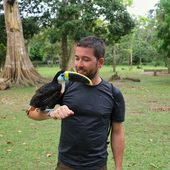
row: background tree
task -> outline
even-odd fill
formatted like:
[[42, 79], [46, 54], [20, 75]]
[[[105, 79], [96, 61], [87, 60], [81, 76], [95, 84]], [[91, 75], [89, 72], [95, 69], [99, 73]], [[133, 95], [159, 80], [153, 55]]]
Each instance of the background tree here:
[[[43, 62], [47, 63], [49, 65], [50, 62], [51, 66], [54, 64], [60, 64], [61, 60], [61, 48], [60, 41], [58, 42], [53, 42], [53, 37], [52, 35], [56, 36], [56, 35], [53, 28], [41, 28], [41, 29], [40, 33], [36, 35], [34, 33], [34, 37], [30, 40], [30, 45], [32, 46], [36, 43], [38, 42], [40, 45], [41, 50], [43, 54]], [[69, 44], [70, 46], [70, 43]]]
[[38, 61], [42, 61], [43, 59], [43, 54], [41, 48], [40, 43], [37, 42], [37, 43], [32, 46], [31, 45], [30, 52], [29, 56], [31, 60], [32, 61], [36, 61], [37, 63], [37, 68], [38, 66]]
[[5, 24], [4, 14], [0, 14], [0, 38], [1, 36], [0, 41], [0, 73], [1, 71], [1, 67], [2, 69], [5, 61], [6, 51], [7, 37], [6, 31]]
[[[54, 41], [54, 42], [61, 39], [62, 49], [62, 69], [66, 69], [66, 65], [69, 57], [67, 50], [68, 44], [67, 46], [68, 37], [73, 40], [73, 49], [75, 49], [74, 44], [82, 38], [89, 35], [94, 35], [99, 37], [105, 40], [109, 39], [109, 37], [116, 41], [122, 36], [128, 34], [134, 26], [133, 20], [130, 16], [125, 7], [118, 1], [111, 1], [113, 0], [104, 1], [98, 0], [94, 1], [90, 1], [84, 0], [85, 1], [67, 0], [59, 1], [55, 0], [55, 3], [47, 4], [52, 8], [50, 9], [56, 16], [52, 21], [55, 31], [54, 31], [56, 36], [52, 36]], [[104, 21], [102, 25], [97, 25], [97, 19], [102, 16]], [[71, 58], [74, 58], [74, 52], [71, 52]]]
[[29, 45], [30, 40], [34, 35], [39, 33], [40, 32], [40, 28], [37, 22], [35, 17], [31, 17], [27, 18], [22, 18], [22, 22], [23, 30], [24, 39], [28, 40], [27, 41], [26, 44], [28, 51], [28, 55], [30, 52], [30, 43]]
[[34, 66], [32, 64], [25, 47], [24, 42], [23, 32], [20, 14], [17, 0], [10, 1], [4, 0], [3, 3], [4, 10], [5, 14], [5, 20], [7, 35], [7, 49], [5, 65], [1, 74], [0, 77], [4, 78], [8, 78], [15, 82], [16, 85], [29, 85], [37, 83], [45, 83], [46, 81], [36, 70]]
[[159, 1], [161, 2], [157, 4], [157, 6], [159, 10], [156, 11], [162, 11], [164, 15], [161, 16], [164, 16], [162, 20], [163, 21], [164, 21], [160, 27], [158, 33], [158, 38], [160, 38], [160, 40], [161, 40], [158, 48], [159, 52], [163, 52], [165, 53], [165, 57], [167, 57], [167, 63], [166, 63], [168, 68], [169, 74], [170, 72], [170, 45], [169, 47], [170, 41], [170, 1], [162, 0], [163, 1]]
[[[133, 34], [122, 37], [120, 41], [119, 42], [119, 50], [118, 50], [120, 55], [118, 56], [122, 56], [123, 51], [126, 49], [126, 50], [131, 49], [131, 50], [133, 57], [133, 63], [136, 64], [140, 64], [140, 61], [142, 61], [141, 65], [142, 64], [146, 64], [147, 62], [151, 62], [156, 66], [160, 64], [163, 60], [163, 59], [159, 53], [157, 51], [158, 41], [159, 43], [157, 36], [158, 27], [158, 23], [155, 17], [154, 16], [149, 14], [147, 17], [139, 16], [134, 16], [135, 24], [136, 25], [133, 31]], [[123, 59], [122, 61], [126, 63], [127, 63], [126, 58], [121, 58]]]
[[133, 29], [135, 25], [133, 20], [128, 12], [126, 12], [126, 8], [122, 5], [120, 6], [119, 2], [115, 1], [108, 3], [105, 4], [105, 8], [101, 9], [105, 11], [104, 13], [106, 13], [106, 17], [105, 20], [108, 21], [107, 26], [108, 30], [106, 36], [106, 40], [107, 44], [112, 44], [113, 48], [113, 72], [117, 71], [116, 70], [116, 48], [115, 44], [122, 38], [120, 37], [126, 36], [124, 35], [132, 33], [132, 29]]

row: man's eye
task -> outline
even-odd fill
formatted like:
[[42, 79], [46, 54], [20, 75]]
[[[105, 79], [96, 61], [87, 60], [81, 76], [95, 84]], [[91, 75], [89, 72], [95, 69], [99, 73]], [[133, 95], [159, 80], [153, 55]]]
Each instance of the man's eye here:
[[84, 61], [91, 61], [88, 59], [84, 59]]

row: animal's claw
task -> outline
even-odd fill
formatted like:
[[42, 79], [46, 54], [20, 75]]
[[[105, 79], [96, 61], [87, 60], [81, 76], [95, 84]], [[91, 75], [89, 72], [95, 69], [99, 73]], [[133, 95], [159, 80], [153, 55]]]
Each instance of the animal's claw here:
[[38, 111], [39, 109], [40, 111], [40, 108], [36, 108], [37, 113]]

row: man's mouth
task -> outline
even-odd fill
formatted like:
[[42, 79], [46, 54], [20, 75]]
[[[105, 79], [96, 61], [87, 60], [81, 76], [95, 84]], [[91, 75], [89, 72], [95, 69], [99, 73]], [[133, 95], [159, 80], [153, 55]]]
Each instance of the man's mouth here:
[[77, 72], [81, 74], [84, 74], [86, 72], [82, 70], [78, 70]]

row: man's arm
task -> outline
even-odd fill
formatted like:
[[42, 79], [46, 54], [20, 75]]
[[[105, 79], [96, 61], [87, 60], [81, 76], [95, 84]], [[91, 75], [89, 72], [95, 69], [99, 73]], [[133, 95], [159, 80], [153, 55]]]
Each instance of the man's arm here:
[[51, 110], [50, 117], [46, 114], [48, 113], [46, 110], [46, 112], [38, 110], [37, 111], [35, 110], [29, 113], [28, 117], [35, 120], [42, 121], [40, 120], [45, 120], [50, 118], [57, 119], [63, 119], [75, 113], [71, 110], [65, 105], [63, 105], [52, 111]]
[[113, 152], [116, 170], [122, 170], [122, 166], [123, 156], [125, 144], [124, 134], [123, 127], [123, 123], [120, 123], [112, 122], [112, 127], [111, 138], [111, 142], [112, 152]]
[[30, 118], [34, 120], [40, 121], [43, 120], [50, 119], [50, 117], [46, 114], [48, 113], [46, 110], [46, 112], [39, 110], [36, 111], [35, 109], [34, 111], [30, 111], [29, 115], [27, 116]]

